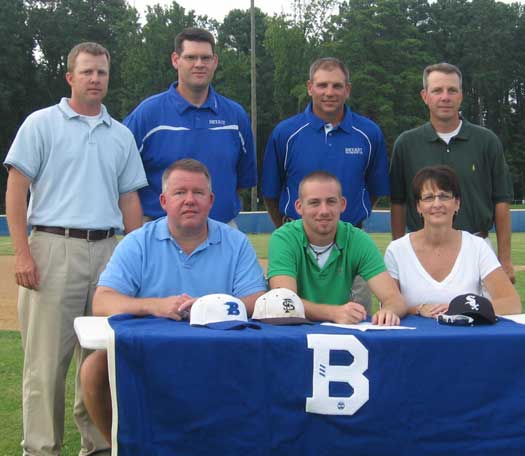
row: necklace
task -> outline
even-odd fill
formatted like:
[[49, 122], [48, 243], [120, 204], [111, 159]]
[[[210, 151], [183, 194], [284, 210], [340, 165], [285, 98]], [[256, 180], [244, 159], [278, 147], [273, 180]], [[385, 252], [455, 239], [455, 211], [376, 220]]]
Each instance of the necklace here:
[[316, 258], [316, 261], [318, 261], [320, 256], [324, 254], [330, 250], [333, 246], [335, 242], [333, 240], [328, 246], [321, 250], [317, 250], [313, 247], [311, 243], [308, 244], [309, 247], [314, 254]]

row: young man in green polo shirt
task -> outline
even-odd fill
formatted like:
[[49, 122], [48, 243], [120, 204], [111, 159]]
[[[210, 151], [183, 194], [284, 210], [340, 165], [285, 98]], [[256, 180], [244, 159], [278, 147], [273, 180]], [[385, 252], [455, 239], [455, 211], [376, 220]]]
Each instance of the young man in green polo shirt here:
[[298, 293], [304, 303], [306, 315], [310, 320], [350, 324], [358, 323], [366, 318], [366, 310], [362, 305], [351, 300], [351, 291], [354, 278], [358, 274], [367, 281], [371, 290], [382, 303], [382, 308], [372, 318], [373, 323], [381, 325], [398, 325], [401, 317], [406, 314], [406, 306], [397, 286], [386, 271], [382, 256], [374, 243], [366, 233], [348, 223], [340, 221], [340, 216], [346, 207], [346, 201], [341, 192], [341, 186], [337, 178], [330, 173], [319, 171], [307, 175], [301, 182], [299, 188], [299, 197], [295, 204], [296, 210], [303, 218], [283, 225], [272, 234], [269, 247], [268, 277], [271, 288], [285, 287]]

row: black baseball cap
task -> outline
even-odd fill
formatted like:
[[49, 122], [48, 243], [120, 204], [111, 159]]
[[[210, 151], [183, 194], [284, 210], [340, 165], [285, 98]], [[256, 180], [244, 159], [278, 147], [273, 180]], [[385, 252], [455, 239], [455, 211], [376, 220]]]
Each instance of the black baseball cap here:
[[498, 320], [495, 314], [493, 306], [490, 300], [485, 297], [471, 293], [468, 293], [457, 296], [451, 300], [446, 315], [463, 315], [471, 317], [475, 320], [473, 324], [494, 324]]

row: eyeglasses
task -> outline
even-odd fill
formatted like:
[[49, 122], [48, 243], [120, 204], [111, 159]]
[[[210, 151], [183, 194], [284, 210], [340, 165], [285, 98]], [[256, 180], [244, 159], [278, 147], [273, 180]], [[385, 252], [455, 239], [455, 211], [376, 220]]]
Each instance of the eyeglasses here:
[[469, 326], [474, 324], [474, 318], [466, 315], [452, 315], [440, 314], [438, 317], [438, 323], [455, 326]]
[[214, 57], [214, 55], [193, 55], [189, 54], [191, 55], [182, 55], [181, 58], [185, 60], [189, 63], [195, 64], [196, 63], [200, 60], [203, 64], [208, 65], [213, 61]]
[[435, 195], [433, 194], [429, 194], [421, 197], [420, 200], [425, 203], [430, 203], [434, 202], [436, 198], [437, 198], [439, 202], [446, 202], [451, 200], [455, 198], [452, 194], [444, 193], [440, 193]]

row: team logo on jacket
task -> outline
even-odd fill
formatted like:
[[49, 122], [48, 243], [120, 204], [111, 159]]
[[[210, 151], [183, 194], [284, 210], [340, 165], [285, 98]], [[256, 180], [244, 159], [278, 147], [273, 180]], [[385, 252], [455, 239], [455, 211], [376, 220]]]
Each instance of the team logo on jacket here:
[[218, 125], [222, 126], [226, 125], [226, 121], [225, 120], [215, 119], [209, 119], [209, 124], [214, 125]]
[[352, 155], [363, 155], [363, 149], [360, 147], [345, 147], [345, 154]]

